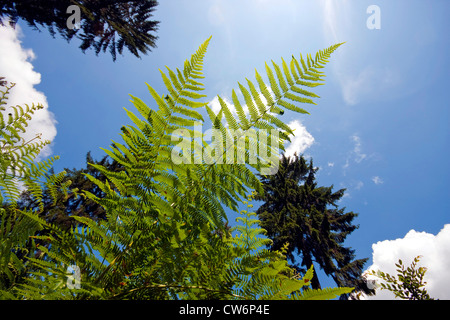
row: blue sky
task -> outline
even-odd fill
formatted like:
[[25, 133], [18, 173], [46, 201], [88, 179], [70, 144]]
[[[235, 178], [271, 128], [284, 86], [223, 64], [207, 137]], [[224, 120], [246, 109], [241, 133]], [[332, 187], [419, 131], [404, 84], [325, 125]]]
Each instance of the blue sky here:
[[[97, 159], [104, 155], [100, 147], [107, 148], [112, 139], [117, 140], [121, 125], [130, 123], [123, 108], [132, 109], [128, 94], [139, 97], [148, 104], [153, 104], [144, 82], [150, 83], [161, 94], [164, 90], [158, 69], [179, 67], [212, 34], [204, 66], [206, 93], [210, 102], [217, 94], [230, 98], [232, 89], [247, 78], [254, 80], [254, 69], [264, 72], [264, 62], [317, 51], [339, 42], [347, 42], [333, 54], [326, 69], [326, 84], [315, 91], [321, 98], [316, 101], [317, 106], [306, 106], [311, 115], [286, 114], [282, 119], [297, 126], [299, 135], [291, 148], [313, 158], [315, 165], [320, 168], [317, 177], [319, 185], [348, 189], [340, 205], [360, 214], [355, 222], [361, 226], [347, 238], [346, 244], [356, 250], [357, 258], [371, 258], [366, 267], [385, 261], [384, 270], [396, 261], [389, 260], [385, 251], [379, 252], [371, 245], [392, 240], [391, 250], [396, 259], [404, 257], [406, 262], [418, 253], [424, 255], [423, 263], [430, 268], [442, 269], [450, 266], [450, 238], [444, 226], [449, 223], [449, 164], [449, 105], [448, 82], [450, 50], [448, 12], [450, 4], [447, 0], [369, 1], [229, 0], [160, 1], [154, 19], [161, 20], [156, 49], [140, 60], [127, 52], [114, 63], [108, 53], [97, 56], [91, 51], [82, 53], [76, 40], [68, 44], [60, 38], [53, 39], [45, 29], [40, 33], [19, 22], [18, 40], [1, 32], [0, 74], [18, 82], [17, 91], [23, 93], [14, 97], [20, 105], [24, 96], [40, 99], [48, 106], [48, 117], [39, 128], [54, 141], [47, 154], [61, 155], [55, 169], [79, 168], [85, 165], [85, 155], [90, 150]], [[430, 284], [435, 293], [450, 298], [450, 293], [442, 284], [450, 285], [450, 279], [434, 274]], [[366, 10], [372, 4], [380, 8], [380, 29], [369, 29], [366, 22], [371, 15]], [[414, 229], [415, 240], [432, 237], [434, 242], [419, 253], [406, 235]], [[13, 50], [6, 50], [6, 42], [13, 42], [21, 54], [11, 60]], [[20, 80], [25, 84], [19, 89]]]

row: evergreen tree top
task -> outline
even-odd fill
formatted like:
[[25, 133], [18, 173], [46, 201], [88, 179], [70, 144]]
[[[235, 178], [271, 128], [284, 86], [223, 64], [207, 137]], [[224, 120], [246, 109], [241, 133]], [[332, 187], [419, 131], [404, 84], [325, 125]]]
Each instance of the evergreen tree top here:
[[[6, 18], [11, 26], [15, 25], [20, 18], [25, 21], [31, 26], [39, 30], [39, 26], [46, 27], [54, 38], [57, 32], [69, 42], [74, 36], [82, 41], [80, 47], [83, 52], [92, 47], [97, 55], [102, 51], [104, 52], [108, 49], [115, 61], [117, 53], [122, 54], [125, 47], [134, 55], [139, 58], [141, 54], [147, 54], [152, 48], [156, 48], [157, 37], [153, 34], [158, 30], [159, 21], [150, 20], [152, 13], [158, 4], [157, 0], [42, 0], [38, 1], [28, 0], [4, 0], [0, 6], [0, 26], [6, 22], [1, 19]], [[77, 6], [80, 11], [79, 28], [68, 28], [68, 22], [69, 17], [68, 7], [73, 5]]]

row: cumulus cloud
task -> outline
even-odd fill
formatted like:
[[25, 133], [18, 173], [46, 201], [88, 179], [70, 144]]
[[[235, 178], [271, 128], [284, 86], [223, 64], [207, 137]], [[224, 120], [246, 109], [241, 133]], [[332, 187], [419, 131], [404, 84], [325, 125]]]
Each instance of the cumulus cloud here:
[[[35, 104], [42, 104], [45, 108], [40, 110], [33, 115], [26, 132], [23, 136], [26, 140], [33, 138], [36, 134], [41, 133], [44, 140], [53, 140], [57, 134], [56, 125], [56, 121], [53, 114], [48, 109], [48, 104], [46, 96], [35, 88], [41, 81], [41, 77], [40, 73], [36, 72], [31, 62], [35, 59], [35, 55], [32, 50], [23, 48], [20, 39], [22, 36], [20, 26], [16, 24], [16, 29], [11, 28], [6, 22], [4, 26], [0, 26], [0, 76], [5, 77], [7, 81], [17, 83], [10, 93], [7, 107], [18, 105], [24, 106], [26, 104], [30, 105]], [[46, 157], [51, 154], [51, 149], [48, 144], [41, 152], [39, 158]]]
[[288, 123], [288, 125], [294, 132], [294, 137], [291, 138], [291, 142], [286, 149], [285, 156], [292, 156], [295, 152], [298, 155], [300, 155], [314, 143], [314, 137], [308, 132], [306, 128], [302, 123], [297, 120], [295, 120]]
[[[393, 276], [397, 274], [395, 264], [400, 258], [405, 266], [409, 266], [415, 257], [421, 255], [422, 257], [417, 266], [427, 267], [427, 271], [424, 279], [427, 283], [425, 287], [430, 296], [436, 299], [450, 299], [450, 267], [450, 224], [446, 224], [437, 235], [411, 230], [403, 238], [392, 240], [386, 240], [378, 242], [372, 245], [373, 255], [373, 264], [365, 271], [372, 270], [376, 271], [380, 270]], [[363, 298], [367, 299], [395, 299], [394, 295], [389, 291], [377, 288], [377, 295]], [[373, 277], [367, 277], [370, 279], [378, 279]]]

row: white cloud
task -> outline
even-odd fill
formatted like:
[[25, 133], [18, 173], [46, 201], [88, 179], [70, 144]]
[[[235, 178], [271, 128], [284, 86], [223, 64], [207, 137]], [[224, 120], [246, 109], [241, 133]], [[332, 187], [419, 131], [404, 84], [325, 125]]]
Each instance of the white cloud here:
[[[424, 279], [427, 283], [425, 287], [430, 296], [437, 299], [450, 299], [450, 268], [450, 224], [446, 224], [437, 235], [424, 232], [418, 232], [414, 230], [410, 230], [403, 238], [392, 240], [386, 240], [378, 242], [372, 245], [373, 253], [373, 264], [365, 271], [372, 270], [380, 270], [393, 276], [397, 275], [395, 263], [400, 259], [407, 268], [416, 256], [422, 255], [422, 257], [417, 265], [428, 268]], [[377, 288], [377, 295], [370, 297], [364, 297], [367, 299], [395, 299], [394, 295], [389, 291]], [[368, 279], [376, 279], [373, 276]]]
[[328, 167], [334, 167], [334, 163], [332, 162], [328, 162]]
[[294, 132], [294, 137], [291, 138], [291, 142], [286, 149], [285, 156], [293, 156], [294, 153], [297, 153], [297, 156], [301, 154], [314, 143], [314, 138], [298, 120], [295, 120], [288, 123], [288, 125]]
[[[16, 83], [15, 87], [10, 91], [7, 107], [13, 105], [19, 105], [23, 106], [26, 104], [31, 105], [41, 103], [45, 108], [35, 113], [27, 128], [27, 132], [22, 136], [27, 140], [36, 136], [36, 134], [41, 133], [44, 140], [53, 140], [56, 135], [56, 121], [53, 114], [48, 109], [48, 105], [46, 97], [43, 93], [33, 87], [41, 82], [41, 77], [40, 73], [36, 72], [31, 62], [35, 57], [34, 52], [30, 49], [24, 49], [19, 39], [21, 35], [20, 25], [16, 25], [16, 29], [11, 28], [6, 22], [4, 27], [0, 27], [0, 76], [5, 77], [7, 81]], [[51, 148], [49, 144], [41, 152], [38, 158], [50, 156], [51, 152]]]
[[368, 158], [367, 154], [362, 152], [362, 145], [361, 138], [356, 134], [355, 134], [350, 137], [354, 144], [353, 148], [349, 153], [347, 156], [345, 163], [342, 167], [344, 170], [344, 176], [346, 173], [346, 169], [349, 168], [350, 164], [350, 160], [352, 160], [357, 163], [361, 163], [364, 160]]
[[372, 178], [372, 181], [377, 185], [382, 184], [385, 182], [378, 176], [376, 176]]
[[362, 153], [361, 144], [361, 138], [355, 134], [355, 135], [352, 136], [352, 139], [354, 142], [355, 143], [353, 151], [355, 158], [354, 157], [355, 162], [360, 163], [362, 160], [366, 159], [367, 155], [364, 153]]

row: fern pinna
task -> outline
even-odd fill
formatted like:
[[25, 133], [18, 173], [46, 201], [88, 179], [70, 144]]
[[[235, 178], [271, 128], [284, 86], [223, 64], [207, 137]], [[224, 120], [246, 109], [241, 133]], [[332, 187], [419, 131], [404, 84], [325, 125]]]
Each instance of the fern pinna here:
[[[23, 138], [28, 124], [35, 112], [44, 109], [42, 105], [31, 105], [6, 107], [9, 95], [15, 84], [2, 81], [1, 85], [6, 88], [0, 92], [0, 214], [0, 298], [14, 298], [19, 285], [23, 285], [33, 269], [29, 260], [37, 254], [39, 243], [34, 241], [32, 237], [42, 230], [42, 225], [28, 216], [39, 216], [43, 209], [43, 190], [47, 188], [53, 202], [58, 189], [66, 193], [70, 181], [62, 183], [65, 172], [61, 172], [57, 174], [49, 174], [48, 171], [52, 164], [58, 157], [38, 162], [34, 161], [41, 151], [50, 141], [41, 141], [41, 136], [39, 135], [27, 141]], [[32, 200], [37, 204], [35, 212], [26, 212], [19, 210], [17, 204], [20, 194], [23, 189], [28, 189]]]
[[[184, 64], [182, 69], [160, 71], [167, 92], [161, 95], [147, 83], [148, 90], [154, 101], [154, 107], [150, 108], [139, 98], [131, 96], [131, 101], [138, 113], [125, 109], [133, 124], [122, 127], [121, 142], [114, 141], [111, 149], [104, 149], [107, 154], [123, 166], [124, 170], [113, 172], [100, 165], [91, 165], [108, 177], [104, 183], [91, 176], [86, 176], [101, 188], [105, 195], [102, 199], [86, 191], [81, 194], [95, 201], [105, 208], [107, 216], [105, 221], [96, 222], [86, 217], [73, 217], [84, 227], [75, 228], [68, 233], [57, 229], [31, 213], [25, 214], [52, 233], [48, 238], [52, 246], [44, 248], [44, 258], [30, 258], [37, 271], [29, 281], [17, 288], [17, 293], [24, 298], [165, 299], [210, 299], [298, 298], [303, 296], [300, 290], [308, 281], [312, 269], [302, 278], [294, 274], [282, 253], [272, 253], [264, 249], [267, 239], [261, 239], [263, 231], [256, 227], [256, 220], [249, 214], [238, 221], [242, 226], [229, 230], [226, 210], [239, 211], [239, 207], [251, 190], [261, 190], [261, 184], [255, 173], [273, 169], [278, 153], [293, 131], [278, 118], [286, 110], [302, 113], [308, 113], [294, 103], [314, 103], [312, 99], [318, 97], [308, 89], [322, 84], [324, 75], [320, 70], [340, 44], [318, 52], [314, 58], [309, 54], [305, 60], [292, 57], [288, 65], [283, 59], [281, 67], [272, 61], [272, 68], [266, 64], [268, 85], [256, 71], [256, 85], [247, 79], [248, 89], [239, 83], [244, 102], [240, 101], [236, 92], [232, 91], [232, 99], [236, 113], [235, 117], [230, 106], [219, 96], [221, 110], [215, 114], [204, 99], [203, 64], [210, 37], [199, 48]], [[215, 131], [215, 141], [211, 146], [201, 129], [206, 122], [205, 116]], [[76, 266], [79, 286], [67, 281], [69, 266]], [[254, 150], [265, 150], [255, 155]]]

